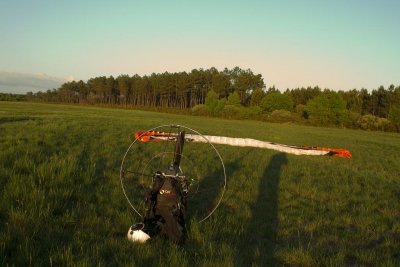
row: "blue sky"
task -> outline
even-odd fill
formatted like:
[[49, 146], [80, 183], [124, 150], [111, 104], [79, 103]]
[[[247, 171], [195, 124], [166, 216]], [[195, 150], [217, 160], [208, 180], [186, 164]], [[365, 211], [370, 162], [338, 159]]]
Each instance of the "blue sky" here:
[[86, 80], [93, 77], [105, 75], [138, 74], [143, 75], [151, 73], [189, 71], [195, 68], [232, 68], [236, 66], [262, 74], [267, 87], [274, 85], [280, 89], [319, 85], [323, 88], [346, 90], [366, 88], [370, 90], [382, 85], [387, 86], [391, 84], [400, 85], [400, 1], [391, 0], [347, 1], [286, 0], [275, 1], [123, 1], [42, 1], [2, 0], [0, 6], [0, 92], [21, 92], [43, 90], [56, 87], [68, 80]]

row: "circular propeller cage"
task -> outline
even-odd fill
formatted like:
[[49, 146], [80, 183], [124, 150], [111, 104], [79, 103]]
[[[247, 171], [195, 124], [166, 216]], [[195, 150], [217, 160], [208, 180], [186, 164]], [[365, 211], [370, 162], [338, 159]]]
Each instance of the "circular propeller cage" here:
[[[158, 171], [164, 173], [169, 167], [173, 165], [175, 147], [180, 133], [184, 133], [185, 139], [180, 157], [181, 158], [176, 178], [185, 183], [188, 191], [187, 218], [193, 218], [200, 222], [207, 220], [215, 211], [221, 202], [226, 188], [226, 173], [224, 163], [216, 147], [203, 135], [197, 131], [185, 126], [184, 125], [161, 125], [140, 133], [133, 141], [128, 148], [122, 160], [120, 171], [120, 179], [123, 192], [129, 204], [135, 213], [143, 218], [146, 208], [146, 197], [153, 185], [153, 176]], [[152, 132], [165, 133], [165, 137], [161, 140], [155, 137], [145, 143], [141, 141], [142, 137], [149, 135]], [[192, 142], [190, 136], [194, 135], [201, 136], [202, 138], [200, 143]]]

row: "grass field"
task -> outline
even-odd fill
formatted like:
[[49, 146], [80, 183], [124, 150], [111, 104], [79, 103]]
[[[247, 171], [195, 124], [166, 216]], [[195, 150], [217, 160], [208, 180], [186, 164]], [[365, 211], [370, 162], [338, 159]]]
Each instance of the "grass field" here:
[[[234, 121], [127, 110], [42, 104], [0, 102], [0, 266], [77, 265], [185, 266], [400, 266], [400, 134], [314, 127], [247, 121]], [[217, 146], [225, 162], [227, 173], [227, 189], [220, 207], [209, 220], [199, 223], [189, 217], [188, 240], [184, 246], [177, 246], [159, 238], [143, 245], [129, 243], [126, 236], [129, 226], [141, 219], [133, 213], [122, 192], [119, 177], [119, 169], [123, 155], [130, 143], [129, 135], [134, 131], [168, 123], [182, 124], [206, 134], [253, 138], [287, 144], [339, 147], [349, 149], [354, 154], [352, 159], [310, 156], [293, 156], [262, 149]], [[208, 161], [217, 168], [219, 162]], [[201, 175], [206, 175], [207, 170], [201, 170]]]

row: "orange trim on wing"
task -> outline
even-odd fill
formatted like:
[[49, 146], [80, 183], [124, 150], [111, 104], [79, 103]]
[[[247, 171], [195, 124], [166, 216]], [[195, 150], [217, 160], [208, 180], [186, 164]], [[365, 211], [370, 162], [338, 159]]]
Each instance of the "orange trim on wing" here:
[[134, 133], [135, 140], [136, 139], [140, 141], [141, 142], [158, 141], [162, 141], [164, 140], [156, 137], [174, 137], [177, 135], [173, 133], [168, 133], [156, 131], [145, 131], [141, 130]]
[[345, 149], [331, 148], [324, 147], [320, 147], [304, 146], [304, 148], [316, 150], [318, 150], [330, 152], [330, 156], [340, 157], [347, 158], [352, 158], [352, 155], [350, 151]]

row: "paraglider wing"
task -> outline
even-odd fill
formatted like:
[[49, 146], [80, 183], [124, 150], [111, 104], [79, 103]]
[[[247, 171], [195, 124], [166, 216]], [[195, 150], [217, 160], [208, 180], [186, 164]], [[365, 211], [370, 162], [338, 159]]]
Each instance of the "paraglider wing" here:
[[[219, 136], [209, 136], [207, 135], [201, 136], [193, 134], [187, 134], [185, 137], [185, 141], [192, 142], [199, 142], [204, 143], [208, 141], [214, 144], [220, 144], [233, 146], [261, 148], [270, 149], [285, 153], [297, 155], [320, 155], [351, 158], [352, 154], [349, 150], [338, 148], [321, 147], [311, 146], [294, 146], [270, 142], [247, 138], [238, 138]], [[177, 134], [164, 132], [152, 131], [147, 132], [145, 131], [139, 131], [134, 134], [135, 138], [142, 142], [163, 141], [174, 141], [178, 138]]]

